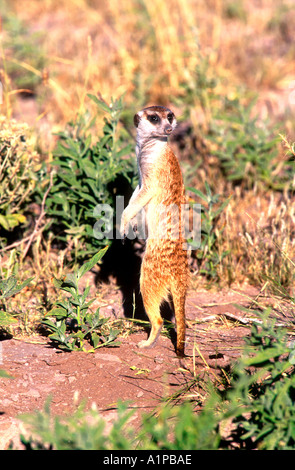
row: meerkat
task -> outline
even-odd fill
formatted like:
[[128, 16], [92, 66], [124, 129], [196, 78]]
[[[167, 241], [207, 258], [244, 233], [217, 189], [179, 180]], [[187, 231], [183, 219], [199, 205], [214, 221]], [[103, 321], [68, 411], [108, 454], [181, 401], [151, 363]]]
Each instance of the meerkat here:
[[162, 303], [172, 297], [174, 308], [177, 335], [176, 352], [179, 357], [184, 357], [186, 327], [185, 320], [185, 302], [189, 279], [188, 262], [187, 252], [182, 227], [183, 218], [182, 209], [185, 199], [184, 185], [181, 170], [177, 158], [168, 144], [168, 138], [176, 127], [177, 123], [174, 113], [168, 108], [161, 106], [153, 106], [142, 109], [134, 117], [134, 124], [137, 129], [136, 144], [136, 149], [139, 177], [139, 183], [122, 215], [121, 224], [121, 236], [125, 239], [129, 226], [140, 210], [144, 209], [147, 232], [146, 248], [141, 267], [140, 278], [140, 289], [145, 309], [151, 324], [151, 331], [147, 340], [142, 341], [137, 345], [141, 348], [152, 347], [158, 339], [164, 322], [159, 311]]

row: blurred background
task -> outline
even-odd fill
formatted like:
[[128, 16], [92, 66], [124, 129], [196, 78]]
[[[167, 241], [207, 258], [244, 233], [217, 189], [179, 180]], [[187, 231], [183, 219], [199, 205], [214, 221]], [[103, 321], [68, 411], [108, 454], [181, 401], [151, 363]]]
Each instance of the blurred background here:
[[295, 85], [295, 5], [293, 0], [207, 0], [172, 0], [168, 2], [141, 0], [77, 0], [63, 1], [49, 0], [9, 1], [1, 0], [1, 82], [8, 95], [4, 104], [7, 113], [42, 128], [59, 129], [76, 111], [91, 106], [85, 99], [87, 92], [100, 93], [107, 102], [124, 94], [125, 105], [133, 111], [144, 105], [155, 103], [176, 106], [182, 114], [188, 108], [194, 123], [202, 123], [212, 106], [213, 93], [232, 99], [239, 94], [250, 92], [257, 95], [257, 109], [261, 118], [283, 123], [288, 136], [294, 134]]

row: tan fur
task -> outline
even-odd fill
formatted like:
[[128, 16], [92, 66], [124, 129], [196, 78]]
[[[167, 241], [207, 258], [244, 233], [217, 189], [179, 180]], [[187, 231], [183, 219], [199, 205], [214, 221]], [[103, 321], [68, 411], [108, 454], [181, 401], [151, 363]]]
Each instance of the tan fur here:
[[[127, 227], [139, 211], [144, 207], [148, 232], [145, 253], [141, 268], [140, 287], [146, 312], [151, 323], [152, 328], [148, 340], [140, 342], [138, 347], [150, 347], [155, 343], [161, 331], [163, 321], [160, 314], [160, 307], [162, 302], [172, 296], [174, 307], [177, 331], [177, 340], [176, 351], [179, 356], [184, 356], [185, 336], [185, 301], [189, 278], [187, 253], [182, 232], [182, 206], [185, 202], [184, 187], [180, 167], [177, 159], [167, 142], [167, 136], [171, 134], [177, 124], [174, 114], [167, 108], [155, 106], [143, 109], [135, 116], [134, 121], [137, 128], [137, 155], [140, 181], [123, 214], [121, 224], [121, 232], [123, 236], [127, 233]], [[150, 122], [149, 117], [157, 114], [159, 122]]]

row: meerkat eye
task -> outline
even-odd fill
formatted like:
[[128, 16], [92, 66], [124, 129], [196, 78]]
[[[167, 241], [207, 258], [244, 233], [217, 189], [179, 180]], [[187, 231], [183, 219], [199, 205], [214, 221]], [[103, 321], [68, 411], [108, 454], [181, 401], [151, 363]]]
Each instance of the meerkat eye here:
[[173, 120], [174, 117], [172, 113], [170, 113], [167, 115], [167, 119], [170, 124], [174, 121]]
[[160, 120], [158, 115], [157, 114], [153, 114], [153, 115], [148, 116], [148, 120], [152, 123], [156, 123], [160, 121], [158, 120]]

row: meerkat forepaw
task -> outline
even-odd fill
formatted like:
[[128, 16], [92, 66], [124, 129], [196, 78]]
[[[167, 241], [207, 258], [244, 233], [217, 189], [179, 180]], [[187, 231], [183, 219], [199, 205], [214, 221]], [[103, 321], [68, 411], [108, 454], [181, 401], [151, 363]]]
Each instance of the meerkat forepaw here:
[[120, 229], [120, 233], [122, 242], [123, 244], [127, 236], [128, 231], [127, 229], [127, 225], [123, 219], [122, 217], [122, 219]]
[[121, 240], [122, 244], [125, 244], [125, 239], [126, 241], [127, 236], [125, 232], [126, 231], [119, 232], [121, 233]]
[[[125, 211], [124, 211], [122, 216], [120, 228], [120, 232], [122, 243], [124, 244], [126, 238], [134, 239], [136, 235], [135, 236], [138, 227], [137, 222], [135, 217], [131, 222], [128, 216], [128, 212], [126, 215]], [[130, 231], [130, 227], [131, 225], [133, 232], [133, 236]]]

